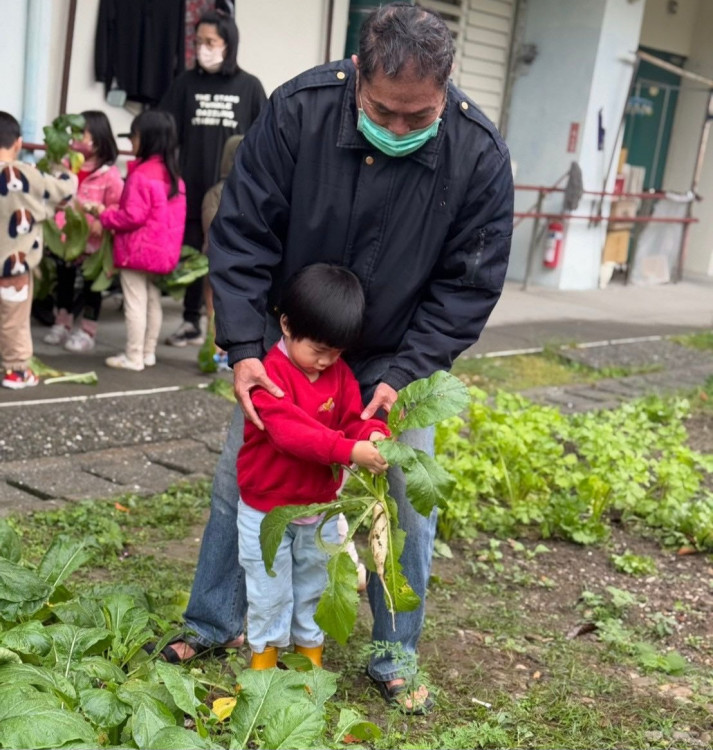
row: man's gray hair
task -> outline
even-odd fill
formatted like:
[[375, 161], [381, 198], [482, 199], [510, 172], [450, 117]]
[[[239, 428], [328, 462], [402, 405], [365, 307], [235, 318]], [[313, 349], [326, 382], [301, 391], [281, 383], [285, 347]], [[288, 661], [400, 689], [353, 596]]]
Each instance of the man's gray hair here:
[[381, 6], [373, 11], [364, 21], [360, 33], [358, 58], [360, 74], [369, 81], [378, 70], [390, 78], [396, 77], [406, 68], [412, 66], [418, 78], [434, 78], [437, 84], [445, 87], [452, 69], [455, 52], [454, 42], [448, 27], [437, 13], [410, 3], [399, 2]]

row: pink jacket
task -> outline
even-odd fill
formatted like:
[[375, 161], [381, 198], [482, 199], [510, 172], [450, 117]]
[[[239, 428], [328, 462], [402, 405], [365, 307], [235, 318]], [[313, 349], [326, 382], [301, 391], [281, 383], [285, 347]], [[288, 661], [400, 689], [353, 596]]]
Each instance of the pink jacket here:
[[136, 160], [128, 164], [128, 175], [118, 208], [104, 211], [100, 216], [102, 226], [115, 232], [113, 251], [115, 267], [161, 274], [169, 274], [178, 263], [183, 236], [186, 211], [185, 187], [183, 180], [179, 180], [179, 193], [169, 199], [170, 181], [168, 171], [159, 156], [153, 156], [145, 160]]
[[[120, 203], [124, 182], [117, 167], [113, 165], [103, 165], [86, 176], [79, 186], [75, 200], [82, 207], [86, 204], [101, 204], [108, 209], [117, 207]], [[98, 220], [86, 213], [86, 218], [89, 224], [91, 232], [87, 241], [86, 254], [92, 254], [97, 251], [101, 243], [102, 226]], [[55, 222], [61, 230], [66, 222], [64, 211], [60, 211], [55, 216]]]

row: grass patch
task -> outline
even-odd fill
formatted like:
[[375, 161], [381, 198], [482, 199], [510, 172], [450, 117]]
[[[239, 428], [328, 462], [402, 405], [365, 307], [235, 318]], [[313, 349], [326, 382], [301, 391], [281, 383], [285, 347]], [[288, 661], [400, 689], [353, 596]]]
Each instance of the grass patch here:
[[547, 348], [542, 353], [496, 357], [458, 358], [453, 365], [452, 372], [467, 384], [476, 386], [489, 393], [501, 390], [518, 392], [541, 387], [590, 384], [605, 378], [623, 378], [629, 376], [656, 372], [662, 369], [660, 365], [654, 364], [635, 368], [611, 367], [596, 369], [570, 359], [563, 355], [559, 348]]
[[553, 353], [545, 352], [541, 354], [517, 355], [506, 357], [459, 358], [454, 363], [452, 372], [469, 385], [474, 385], [490, 393], [499, 389], [515, 391], [520, 391], [545, 386], [559, 386], [591, 381], [596, 378], [596, 373], [588, 368], [576, 366]]
[[713, 350], [713, 331], [705, 331], [675, 336], [671, 340], [673, 341], [687, 347], [699, 350]]

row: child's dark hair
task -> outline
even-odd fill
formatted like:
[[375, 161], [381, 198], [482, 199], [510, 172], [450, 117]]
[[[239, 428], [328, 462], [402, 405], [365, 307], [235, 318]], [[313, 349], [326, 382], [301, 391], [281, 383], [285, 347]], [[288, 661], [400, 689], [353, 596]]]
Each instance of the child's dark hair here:
[[21, 135], [21, 129], [18, 121], [10, 114], [0, 110], [0, 148], [8, 149], [13, 146]]
[[144, 160], [156, 155], [161, 157], [170, 175], [171, 187], [168, 198], [175, 196], [178, 192], [179, 169], [178, 164], [178, 141], [175, 121], [172, 114], [158, 109], [154, 110], [147, 110], [138, 115], [132, 122], [130, 130], [131, 136], [139, 136], [139, 147], [136, 155], [138, 159]]
[[280, 312], [286, 316], [290, 334], [296, 340], [309, 339], [336, 349], [351, 349], [359, 342], [365, 306], [365, 297], [359, 280], [348, 268], [324, 263], [318, 263], [304, 268], [292, 276], [284, 288], [281, 299]]
[[85, 121], [85, 130], [89, 132], [92, 138], [98, 168], [108, 164], [112, 164], [116, 161], [118, 154], [118, 150], [116, 142], [114, 138], [109, 120], [104, 112], [96, 110], [81, 111]]
[[223, 62], [218, 72], [223, 75], [230, 76], [235, 74], [238, 70], [237, 57], [239, 38], [239, 34], [237, 26], [233, 18], [229, 15], [221, 11], [211, 10], [201, 15], [195, 27], [197, 32], [199, 26], [204, 24], [215, 26], [217, 33], [225, 43], [226, 49]]

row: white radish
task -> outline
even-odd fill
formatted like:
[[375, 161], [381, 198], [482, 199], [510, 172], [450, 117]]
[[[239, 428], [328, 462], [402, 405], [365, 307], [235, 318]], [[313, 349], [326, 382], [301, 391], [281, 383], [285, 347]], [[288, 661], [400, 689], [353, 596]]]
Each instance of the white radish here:
[[387, 602], [387, 607], [392, 615], [392, 623], [395, 630], [395, 610], [392, 598], [385, 583], [385, 569], [389, 545], [389, 519], [382, 502], [376, 502], [373, 508], [372, 515], [372, 522], [369, 534], [369, 544], [377, 574], [382, 584]]

